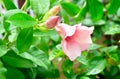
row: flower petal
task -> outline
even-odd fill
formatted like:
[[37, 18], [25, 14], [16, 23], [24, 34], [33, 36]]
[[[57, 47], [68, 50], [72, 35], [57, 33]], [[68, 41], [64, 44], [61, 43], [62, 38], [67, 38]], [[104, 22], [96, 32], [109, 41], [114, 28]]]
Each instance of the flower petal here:
[[71, 38], [73, 37], [67, 37], [67, 38], [62, 40], [62, 48], [65, 54], [69, 57], [71, 61], [75, 60], [79, 55], [80, 57], [81, 51], [79, 44], [80, 43], [78, 43]]
[[58, 24], [55, 28], [60, 36], [63, 38], [66, 38], [67, 36], [71, 36], [75, 33], [76, 27], [74, 25], [73, 27], [63, 23], [59, 23], [61, 24]]
[[74, 26], [78, 27], [77, 28], [77, 30], [84, 30], [88, 32], [90, 34], [92, 34], [94, 29], [93, 25], [92, 27], [81, 26], [83, 25], [79, 24]]
[[90, 28], [83, 26], [78, 26], [76, 31], [75, 32], [74, 36], [73, 34], [73, 39], [74, 39], [79, 43], [81, 50], [81, 51], [85, 50], [89, 47], [92, 42], [91, 38], [91, 34], [93, 31], [94, 27], [90, 27]]

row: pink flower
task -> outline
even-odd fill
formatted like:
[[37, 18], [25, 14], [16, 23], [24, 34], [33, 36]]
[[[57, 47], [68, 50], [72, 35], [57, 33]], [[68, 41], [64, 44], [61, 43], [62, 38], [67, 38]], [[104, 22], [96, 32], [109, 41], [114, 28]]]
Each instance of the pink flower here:
[[53, 28], [58, 24], [59, 20], [59, 16], [53, 16], [49, 18], [46, 22], [46, 26], [48, 29], [52, 29]]
[[90, 45], [92, 43], [91, 36], [91, 35], [93, 31], [94, 27], [89, 27], [83, 26], [80, 24], [72, 26], [66, 25], [68, 24], [63, 24], [59, 23], [55, 28], [60, 36], [62, 37], [62, 48], [64, 52], [70, 59], [71, 60], [73, 61], [74, 60], [79, 56], [80, 56], [81, 52], [82, 51], [86, 50]]

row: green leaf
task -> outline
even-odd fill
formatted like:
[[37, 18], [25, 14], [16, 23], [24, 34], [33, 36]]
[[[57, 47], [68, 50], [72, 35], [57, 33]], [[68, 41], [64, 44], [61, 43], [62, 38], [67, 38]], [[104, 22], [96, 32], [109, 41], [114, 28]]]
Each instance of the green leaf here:
[[63, 22], [69, 24], [69, 19], [68, 15], [64, 9], [62, 7], [61, 9], [60, 13], [61, 11], [61, 15], [62, 17], [60, 18], [63, 18]]
[[107, 64], [106, 60], [104, 58], [100, 57], [94, 57], [94, 58], [90, 60], [88, 66], [87, 71], [87, 75], [94, 75], [99, 73], [103, 71]]
[[49, 60], [53, 60], [55, 58], [64, 56], [64, 53], [63, 52], [60, 44], [59, 44], [55, 47], [57, 48], [55, 48], [50, 52], [49, 56]]
[[48, 69], [42, 68], [44, 67], [39, 67], [38, 70], [38, 74], [44, 77], [53, 78], [58, 78], [60, 75], [59, 70], [53, 66], [51, 65], [52, 66]]
[[62, 7], [69, 15], [74, 16], [80, 11], [80, 8], [76, 5], [72, 3], [62, 2], [61, 5]]
[[5, 30], [1, 22], [0, 23], [0, 34], [5, 32]]
[[31, 7], [33, 10], [37, 15], [39, 18], [42, 14], [43, 16], [49, 9], [50, 5], [50, 1], [48, 0], [30, 0], [30, 3]]
[[92, 26], [94, 25], [93, 21], [90, 19], [86, 19], [88, 18], [84, 19], [83, 18], [82, 23], [83, 25]]
[[33, 29], [31, 28], [26, 28], [22, 30], [19, 34], [17, 38], [16, 45], [16, 46], [20, 53], [22, 53], [28, 50], [32, 43], [33, 35]]
[[119, 62], [119, 57], [118, 53], [111, 53], [110, 56], [111, 59], [115, 61]]
[[106, 22], [103, 20], [99, 20], [93, 21], [92, 19], [86, 18], [87, 19], [83, 19], [82, 22], [84, 25], [91, 26], [96, 25], [100, 26], [101, 25], [105, 25]]
[[45, 52], [48, 52], [49, 47], [48, 42], [49, 44], [49, 37], [43, 36], [45, 37], [41, 37], [39, 45], [39, 48]]
[[6, 44], [5, 40], [0, 39], [0, 45], [6, 45]]
[[59, 38], [59, 36], [55, 30], [51, 30], [46, 33], [49, 34], [49, 36], [53, 41], [58, 42]]
[[5, 74], [7, 70], [4, 66], [3, 68], [3, 64], [0, 60], [0, 78], [2, 79], [6, 79]]
[[2, 2], [5, 8], [8, 10], [12, 9], [16, 9], [16, 7], [12, 1], [13, 0], [2, 0]]
[[27, 69], [25, 73], [26, 76], [27, 74], [27, 78], [30, 79], [35, 79], [37, 74], [38, 74], [37, 68], [29, 68], [31, 69]]
[[94, 25], [99, 25], [97, 26], [104, 25], [106, 24], [106, 21], [101, 19], [101, 20], [96, 21], [95, 20]]
[[23, 13], [23, 11], [16, 9], [14, 10], [10, 10], [5, 13], [3, 17], [2, 24], [5, 29], [5, 31], [8, 31], [12, 29], [14, 27], [10, 27], [10, 23], [7, 22], [7, 19], [11, 16], [17, 13]]
[[120, 79], [120, 76], [118, 75], [114, 77], [116, 78], [114, 79]]
[[87, 2], [87, 3], [89, 10], [90, 15], [91, 13], [91, 18], [94, 20], [98, 20], [102, 18], [103, 16], [103, 4], [97, 0], [86, 0]]
[[117, 61], [119, 60], [119, 57], [117, 49], [118, 49], [118, 46], [108, 46], [110, 47], [105, 47], [100, 49], [101, 52], [105, 52], [112, 60]]
[[9, 42], [13, 42], [16, 41], [18, 34], [17, 30], [15, 29], [11, 30], [10, 34], [11, 33], [8, 37]]
[[88, 10], [88, 6], [86, 4], [85, 7], [81, 8], [80, 10], [75, 17], [77, 20], [82, 20], [85, 16]]
[[89, 77], [83, 76], [78, 79], [91, 79]]
[[116, 13], [120, 6], [120, 0], [110, 0], [110, 4], [108, 5], [108, 9], [107, 9], [109, 14], [113, 14]]
[[29, 15], [24, 13], [17, 13], [13, 15], [8, 18], [8, 22], [18, 27], [25, 28], [32, 27], [36, 25], [37, 21]]
[[1, 57], [7, 53], [7, 46], [5, 45], [0, 45], [0, 57]]
[[62, 64], [62, 71], [67, 78], [69, 79], [73, 79], [74, 75], [74, 73], [72, 69], [73, 63], [72, 61], [68, 60], [64, 60]]
[[101, 45], [97, 44], [94, 44], [90, 45], [91, 46], [87, 49], [90, 50], [95, 50], [101, 47]]
[[118, 46], [108, 46], [110, 47], [105, 47], [100, 49], [101, 52], [106, 52], [110, 53], [111, 52], [115, 52], [117, 50]]
[[49, 30], [44, 32], [42, 31], [36, 31], [34, 32], [34, 36], [41, 37], [50, 37], [53, 41], [57, 42], [59, 40], [59, 36], [55, 30]]
[[88, 62], [85, 56], [82, 55], [78, 57], [77, 60], [78, 61], [83, 64], [86, 65], [88, 64]]
[[120, 34], [120, 28], [116, 27], [117, 28], [109, 28], [111, 29], [107, 31], [106, 30], [105, 35], [111, 35]]
[[120, 7], [117, 12], [118, 19], [120, 16]]
[[7, 79], [25, 79], [25, 77], [23, 73], [17, 69], [15, 68], [7, 68], [7, 71], [6, 75]]
[[0, 78], [2, 79], [6, 79], [5, 75], [1, 74], [0, 73]]
[[35, 48], [31, 48], [28, 53], [22, 53], [21, 56], [32, 61], [39, 66], [43, 67], [47, 69], [48, 69], [48, 66], [50, 66], [50, 62], [46, 53], [34, 47]]
[[32, 61], [29, 60], [21, 57], [17, 55], [14, 51], [11, 50], [7, 52], [8, 53], [3, 56], [2, 57], [3, 62], [9, 66], [23, 68], [30, 68], [34, 66], [32, 62]]

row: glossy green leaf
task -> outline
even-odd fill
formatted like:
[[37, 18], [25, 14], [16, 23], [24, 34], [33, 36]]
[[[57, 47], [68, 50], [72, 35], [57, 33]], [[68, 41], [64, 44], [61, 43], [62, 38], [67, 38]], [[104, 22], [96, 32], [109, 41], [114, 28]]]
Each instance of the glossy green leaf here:
[[43, 76], [44, 77], [52, 78], [56, 78], [60, 77], [60, 74], [58, 69], [51, 65], [52, 66], [48, 69], [47, 69], [40, 67], [38, 69], [38, 74]]
[[60, 10], [61, 14], [62, 17], [61, 17], [63, 20], [63, 22], [69, 24], [69, 16], [68, 16], [66, 11], [62, 8], [61, 7], [61, 12]]
[[16, 46], [20, 53], [22, 53], [28, 50], [32, 43], [33, 35], [33, 29], [31, 28], [26, 28], [22, 30], [19, 34], [17, 38]]
[[0, 78], [2, 79], [6, 79], [5, 74], [7, 70], [3, 65], [3, 64], [0, 60]]
[[12, 27], [10, 27], [10, 23], [7, 22], [7, 19], [11, 16], [17, 13], [23, 13], [23, 11], [16, 9], [14, 10], [10, 10], [5, 13], [3, 17], [2, 24], [6, 32], [7, 31], [8, 31], [12, 29]]
[[61, 3], [62, 8], [66, 11], [69, 15], [74, 16], [80, 11], [80, 8], [76, 5], [72, 3], [62, 2], [64, 3]]
[[32, 27], [36, 25], [37, 21], [29, 15], [24, 13], [17, 13], [9, 17], [8, 22], [18, 27], [25, 28]]
[[50, 39], [48, 38], [50, 37], [43, 36], [45, 37], [41, 37], [39, 45], [39, 48], [45, 52], [47, 52], [49, 48], [49, 45], [48, 44]]
[[105, 47], [100, 49], [101, 52], [107, 52], [105, 53], [109, 52], [107, 53], [114, 52], [117, 50], [118, 46], [108, 46], [110, 47]]
[[0, 45], [6, 45], [6, 44], [5, 40], [0, 39]]
[[99, 25], [97, 26], [104, 25], [106, 24], [106, 21], [101, 19], [101, 20], [96, 21], [95, 20], [94, 25]]
[[36, 68], [29, 68], [31, 69], [27, 69], [25, 73], [24, 71], [25, 77], [27, 74], [27, 78], [30, 79], [36, 79], [37, 74], [38, 72]]
[[92, 20], [93, 19], [85, 19], [81, 21], [83, 22], [82, 23], [85, 25], [89, 26], [93, 26], [94, 24]]
[[59, 40], [59, 36], [55, 30], [49, 30], [44, 32], [42, 31], [36, 31], [34, 32], [34, 36], [43, 37], [51, 37], [49, 38], [56, 42]]
[[17, 30], [15, 29], [10, 31], [12, 32], [11, 33], [8, 38], [9, 42], [13, 42], [16, 41], [18, 34]]
[[4, 6], [7, 10], [16, 9], [16, 7], [12, 0], [2, 0], [2, 2]]
[[109, 28], [111, 29], [107, 31], [106, 30], [105, 35], [111, 35], [120, 34], [120, 28], [116, 27], [118, 28]]
[[89, 10], [90, 15], [91, 13], [91, 18], [94, 20], [98, 20], [102, 18], [103, 16], [103, 4], [97, 0], [86, 0], [87, 2], [87, 3]]
[[0, 23], [0, 34], [5, 32], [5, 30], [1, 22]]
[[5, 75], [1, 74], [0, 73], [0, 78], [2, 79], [6, 79]]
[[47, 12], [49, 10], [50, 2], [49, 0], [30, 0], [30, 3], [31, 7], [35, 13], [36, 13], [39, 18], [40, 16], [41, 15], [45, 14], [45, 12]]
[[117, 16], [120, 17], [120, 7], [117, 12]]
[[110, 54], [110, 58], [115, 61], [119, 62], [119, 55], [116, 51], [116, 53], [112, 53]]
[[96, 25], [100, 26], [101, 25], [105, 25], [106, 23], [106, 21], [104, 20], [98, 20], [94, 21], [91, 19], [85, 18], [87, 19], [83, 19], [82, 22], [84, 25], [91, 26]]
[[30, 68], [34, 66], [32, 62], [32, 61], [29, 60], [21, 57], [17, 55], [14, 51], [10, 50], [11, 51], [8, 51], [6, 55], [2, 56], [2, 59], [5, 64], [9, 66], [23, 68]]
[[88, 64], [88, 61], [85, 56], [82, 55], [78, 57], [77, 60], [78, 61], [83, 64], [86, 65]]
[[46, 53], [41, 50], [40, 50], [36, 48], [31, 48], [28, 53], [22, 53], [21, 56], [32, 61], [39, 66], [41, 66], [47, 69], [48, 69], [48, 66], [50, 66], [50, 60], [49, 62], [48, 57]]
[[7, 71], [6, 75], [7, 79], [25, 79], [25, 77], [23, 73], [19, 70], [15, 68], [7, 68]]
[[0, 45], [0, 57], [1, 57], [7, 53], [7, 46], [5, 45]]
[[62, 71], [64, 74], [68, 79], [72, 79], [74, 77], [74, 73], [72, 69], [73, 63], [73, 62], [69, 60], [65, 60], [62, 64]]
[[87, 49], [90, 50], [95, 50], [101, 47], [101, 45], [97, 44], [94, 44], [90, 45], [91, 46]]
[[91, 79], [89, 77], [83, 76], [78, 79]]
[[109, 14], [113, 14], [116, 13], [120, 6], [120, 0], [110, 0], [110, 2], [108, 6], [108, 10], [107, 8]]
[[64, 56], [64, 54], [62, 50], [62, 48], [60, 44], [59, 44], [55, 47], [57, 48], [55, 48], [50, 52], [49, 56], [49, 60], [54, 60], [52, 59], [58, 58]]
[[80, 10], [75, 17], [77, 20], [82, 20], [85, 16], [88, 10], [88, 6], [86, 4], [84, 7], [80, 9]]
[[109, 57], [110, 58], [115, 61], [118, 61], [119, 59], [118, 52], [117, 48], [118, 50], [118, 46], [108, 46], [110, 47], [105, 47], [100, 49], [101, 52], [105, 52]]
[[88, 66], [87, 71], [87, 75], [94, 75], [99, 73], [103, 71], [103, 70], [106, 66], [107, 63], [105, 59], [101, 57], [94, 57], [94, 58], [90, 60]]

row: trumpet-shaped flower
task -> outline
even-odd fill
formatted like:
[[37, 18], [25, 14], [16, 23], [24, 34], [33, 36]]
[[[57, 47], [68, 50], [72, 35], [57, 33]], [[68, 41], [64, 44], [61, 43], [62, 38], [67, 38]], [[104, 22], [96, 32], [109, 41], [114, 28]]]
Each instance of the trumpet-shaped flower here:
[[66, 25], [68, 24], [63, 24], [59, 23], [55, 28], [60, 36], [62, 37], [62, 48], [64, 52], [70, 59], [71, 60], [73, 61], [74, 60], [79, 56], [80, 56], [81, 52], [82, 51], [86, 50], [90, 45], [92, 43], [91, 36], [91, 35], [93, 31], [94, 27], [89, 27], [83, 26], [80, 24], [72, 26]]
[[62, 43], [61, 41], [62, 45], [62, 48], [64, 52], [70, 59], [71, 60], [73, 61], [74, 60], [79, 56], [80, 56], [81, 52], [85, 50], [90, 46], [92, 42], [91, 37], [91, 35], [93, 31], [94, 27], [89, 27], [83, 26], [80, 24], [72, 26], [62, 23], [57, 22], [59, 21], [59, 16], [53, 16], [49, 18], [46, 22], [46, 27], [49, 28], [55, 28], [58, 33], [62, 38]]

